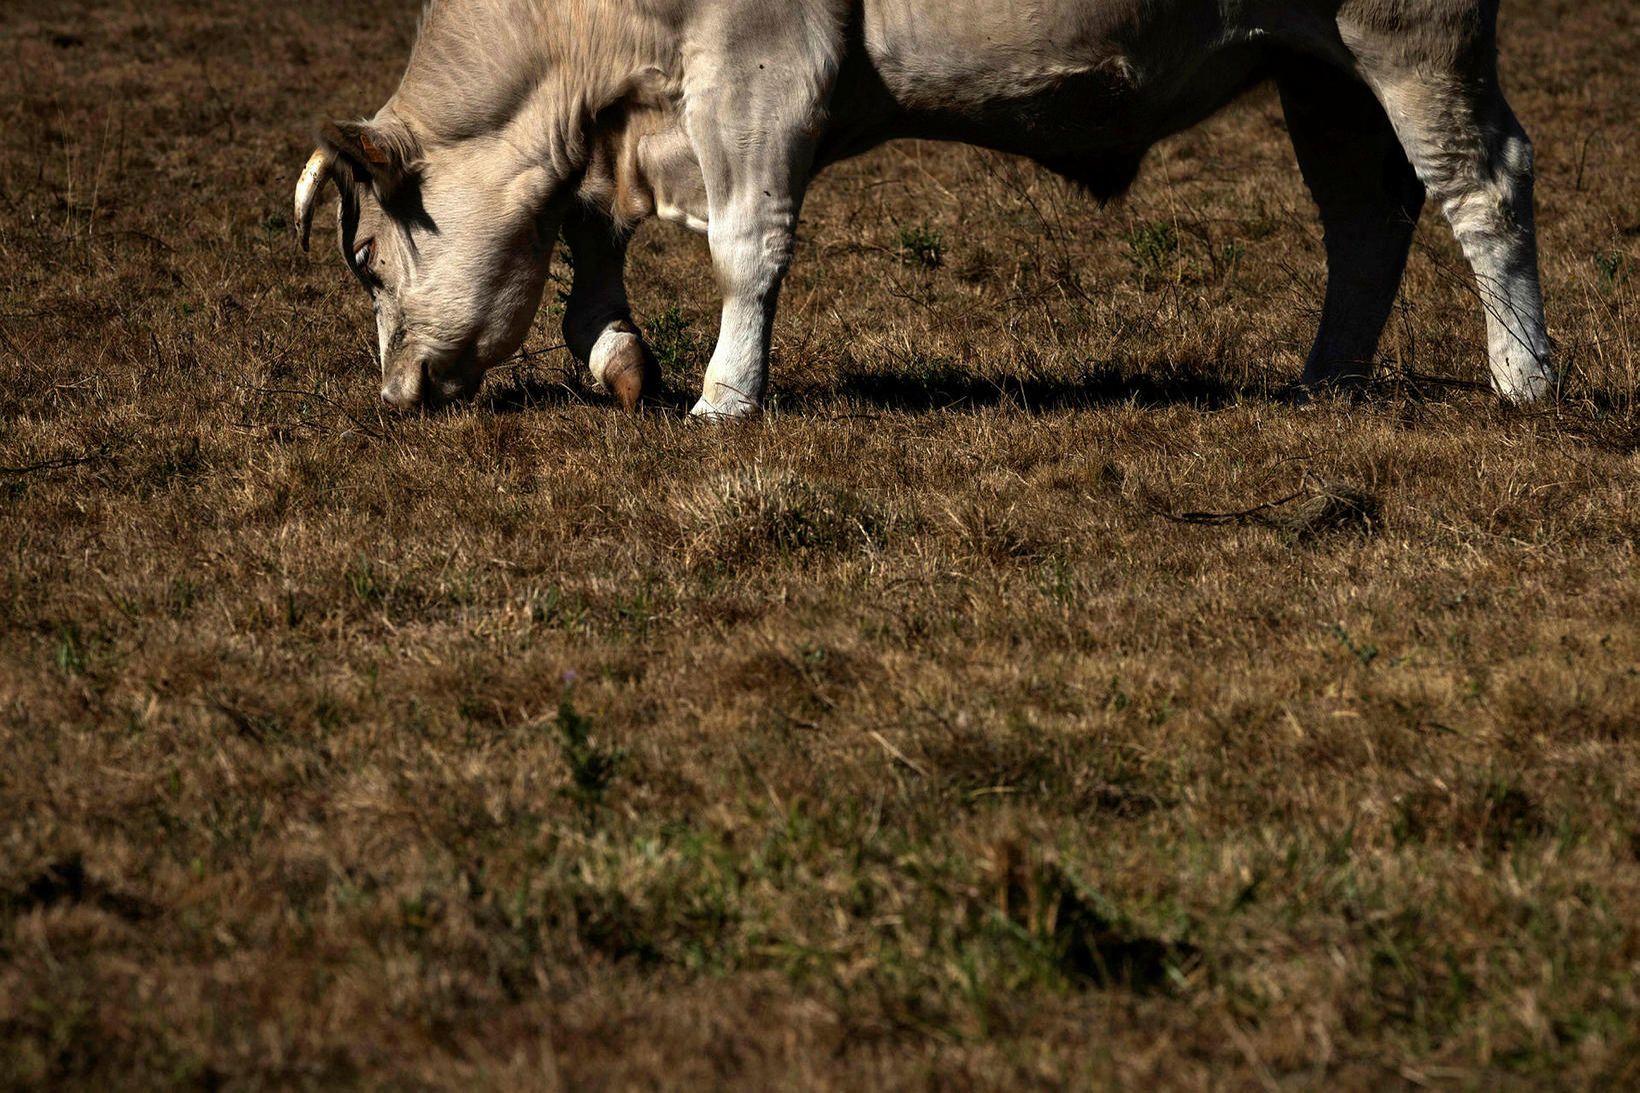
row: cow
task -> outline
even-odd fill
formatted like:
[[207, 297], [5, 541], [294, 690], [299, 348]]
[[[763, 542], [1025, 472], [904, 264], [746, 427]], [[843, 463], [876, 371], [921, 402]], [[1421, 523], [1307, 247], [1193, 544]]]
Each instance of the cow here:
[[485, 372], [517, 351], [539, 306], [556, 240], [567, 243], [575, 272], [562, 326], [568, 348], [621, 403], [632, 408], [658, 388], [657, 368], [630, 313], [624, 278], [626, 244], [636, 224], [653, 215], [706, 233], [722, 298], [721, 325], [694, 414], [723, 419], [758, 411], [765, 388], [775, 307], [807, 186], [820, 168], [896, 137], [960, 141], [1030, 158], [1107, 200], [1124, 192], [1153, 143], [1201, 121], [1256, 84], [1274, 80], [1303, 176], [1321, 213], [1328, 274], [1325, 299], [1301, 388], [1358, 387], [1369, 376], [1426, 194], [1439, 204], [1476, 278], [1485, 314], [1491, 382], [1502, 399], [1524, 404], [1556, 387], [1543, 313], [1534, 228], [1532, 145], [1499, 89], [1495, 0], [687, 0], [429, 0], [402, 80], [386, 104], [367, 120], [325, 123], [295, 192], [296, 229], [306, 249], [317, 199], [328, 181], [339, 188], [341, 250], [375, 307], [384, 401], [405, 410], [471, 397]]

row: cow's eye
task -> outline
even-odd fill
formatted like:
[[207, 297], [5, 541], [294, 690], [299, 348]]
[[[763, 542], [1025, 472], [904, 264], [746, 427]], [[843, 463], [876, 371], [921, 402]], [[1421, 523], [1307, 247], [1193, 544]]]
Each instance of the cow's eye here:
[[362, 271], [368, 271], [375, 254], [375, 245], [373, 239], [368, 239], [357, 245], [354, 255], [355, 266]]

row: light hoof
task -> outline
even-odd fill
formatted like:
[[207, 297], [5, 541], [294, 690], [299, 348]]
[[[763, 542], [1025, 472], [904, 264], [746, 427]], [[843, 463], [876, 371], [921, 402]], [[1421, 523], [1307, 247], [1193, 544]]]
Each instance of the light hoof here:
[[1524, 406], [1535, 404], [1545, 400], [1553, 394], [1556, 384], [1555, 376], [1551, 370], [1538, 366], [1527, 369], [1522, 369], [1507, 376], [1495, 376], [1494, 386], [1500, 398], [1511, 405]]
[[594, 346], [589, 362], [589, 370], [600, 387], [612, 395], [627, 412], [636, 410], [646, 395], [652, 395], [659, 390], [658, 368], [638, 335], [624, 331], [608, 331], [602, 335]]
[[702, 396], [690, 411], [692, 416], [703, 420], [715, 422], [747, 417], [757, 414], [760, 410], [760, 405], [737, 395], [725, 395], [714, 401]]

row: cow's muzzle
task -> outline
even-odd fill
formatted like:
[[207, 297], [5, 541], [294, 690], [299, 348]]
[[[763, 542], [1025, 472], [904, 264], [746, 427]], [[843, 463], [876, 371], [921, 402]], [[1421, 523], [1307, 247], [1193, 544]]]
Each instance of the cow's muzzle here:
[[476, 369], [458, 368], [446, 371], [436, 370], [428, 359], [408, 360], [390, 370], [381, 389], [381, 399], [390, 407], [398, 411], [434, 410], [470, 399], [476, 394], [482, 380], [482, 373]]

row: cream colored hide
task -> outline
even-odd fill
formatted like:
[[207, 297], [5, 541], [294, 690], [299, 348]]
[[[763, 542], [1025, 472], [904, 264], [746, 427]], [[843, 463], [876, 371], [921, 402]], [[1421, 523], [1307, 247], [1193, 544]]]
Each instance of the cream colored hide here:
[[755, 412], [763, 396], [777, 299], [807, 183], [822, 166], [899, 136], [958, 140], [1030, 157], [1106, 198], [1123, 191], [1154, 141], [1196, 123], [1260, 80], [1276, 81], [1298, 158], [1323, 220], [1329, 275], [1319, 328], [1302, 379], [1307, 387], [1358, 384], [1369, 375], [1425, 196], [1434, 197], [1471, 264], [1485, 311], [1492, 383], [1506, 400], [1533, 401], [1555, 386], [1543, 316], [1533, 218], [1531, 145], [1500, 92], [1494, 57], [1495, 0], [1043, 0], [1024, 4], [953, 0], [431, 0], [399, 89], [369, 121], [327, 125], [296, 190], [296, 222], [305, 245], [315, 206], [327, 182], [339, 187], [341, 249], [376, 310], [385, 401], [405, 409], [470, 396], [486, 370], [516, 352], [539, 304], [554, 243], [561, 235], [573, 252], [574, 278], [563, 326], [569, 348], [628, 407], [658, 389], [659, 376], [627, 305], [624, 247], [635, 224], [652, 215], [706, 233], [724, 301], [719, 332], [695, 413], [712, 418]]

